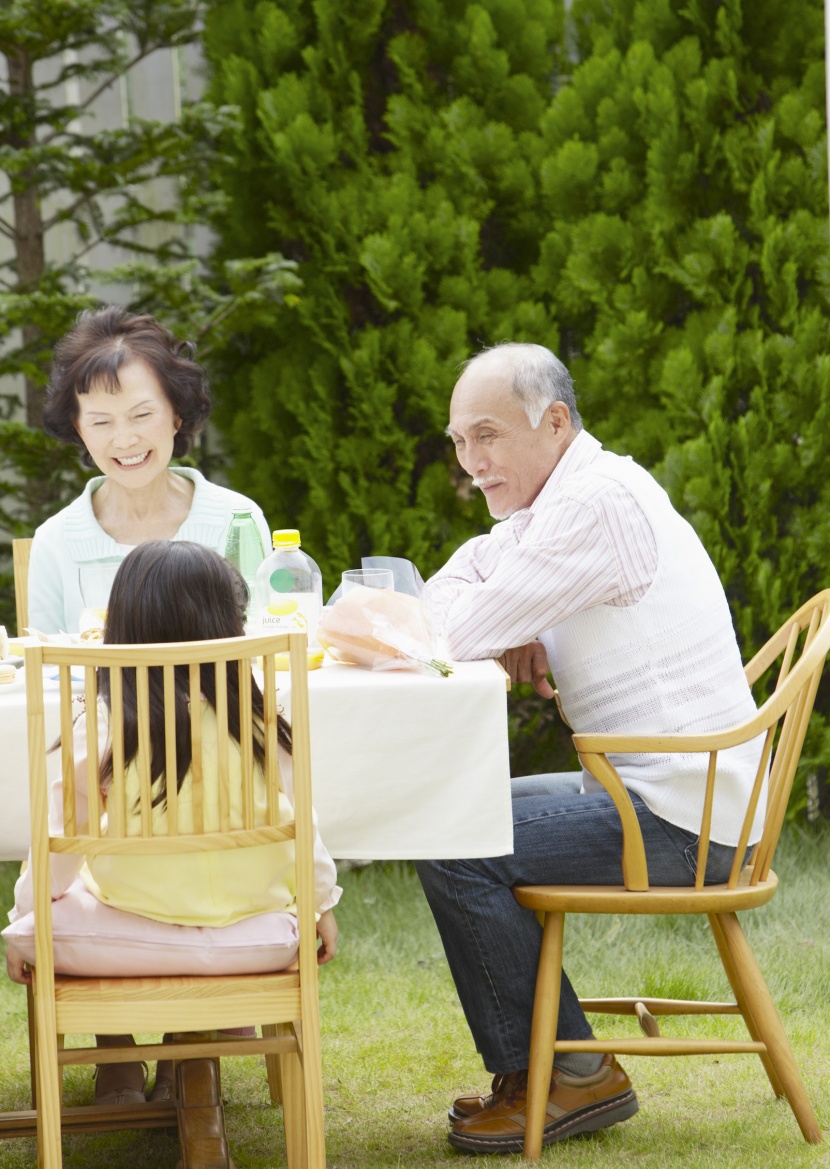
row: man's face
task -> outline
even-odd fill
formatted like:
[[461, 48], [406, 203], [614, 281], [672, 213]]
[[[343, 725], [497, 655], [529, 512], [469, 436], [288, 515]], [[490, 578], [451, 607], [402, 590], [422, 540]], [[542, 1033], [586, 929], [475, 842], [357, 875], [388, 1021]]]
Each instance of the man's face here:
[[573, 436], [567, 408], [561, 403], [554, 403], [547, 410], [538, 429], [532, 428], [527, 415], [510, 388], [510, 369], [506, 363], [489, 363], [468, 368], [457, 384], [451, 400], [449, 433], [454, 442], [459, 463], [485, 495], [490, 515], [500, 520], [530, 505], [540, 492]]

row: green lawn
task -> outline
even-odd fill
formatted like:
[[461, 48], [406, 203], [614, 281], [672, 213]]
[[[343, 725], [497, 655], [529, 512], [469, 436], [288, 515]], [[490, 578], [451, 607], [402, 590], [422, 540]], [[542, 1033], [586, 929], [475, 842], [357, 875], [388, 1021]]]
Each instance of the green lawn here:
[[[332, 1169], [517, 1164], [519, 1158], [468, 1158], [449, 1149], [445, 1137], [445, 1108], [455, 1093], [484, 1087], [487, 1082], [463, 1020], [434, 926], [411, 867], [394, 863], [344, 873], [340, 956], [321, 976], [328, 1162]], [[566, 1142], [545, 1151], [542, 1163], [572, 1167], [633, 1164], [644, 1169], [677, 1169], [830, 1166], [830, 1145], [807, 1146], [787, 1106], [774, 1098], [759, 1061], [744, 1055], [687, 1059], [628, 1058], [625, 1062], [640, 1096], [641, 1112], [627, 1123], [593, 1137]], [[784, 838], [776, 861], [782, 889], [774, 901], [745, 922], [785, 1023], [822, 1127], [830, 1134], [830, 830], [813, 837], [792, 829]], [[727, 997], [728, 990], [705, 926], [679, 918], [656, 923], [640, 919], [569, 919], [566, 934], [568, 971], [584, 994], [667, 993], [688, 997]], [[263, 1169], [285, 1165], [280, 1112], [269, 1107], [263, 1067], [257, 1060], [227, 1060], [223, 1065], [229, 1135], [237, 1169]], [[73, 1169], [174, 1169], [178, 1146], [166, 1133], [127, 1133], [67, 1138], [64, 1163]], [[23, 990], [0, 978], [0, 1016], [4, 1041], [0, 1069], [0, 1108], [26, 1107], [28, 1078]], [[36, 1164], [33, 1141], [0, 1142], [0, 1168], [19, 1169]], [[67, 1074], [67, 1097], [78, 1104], [92, 1096], [89, 1070], [72, 1069]], [[16, 866], [0, 866], [0, 895], [8, 905]], [[736, 1020], [720, 1019], [724, 1033], [739, 1032]], [[667, 1027], [694, 1030], [700, 1023], [673, 1021]]]

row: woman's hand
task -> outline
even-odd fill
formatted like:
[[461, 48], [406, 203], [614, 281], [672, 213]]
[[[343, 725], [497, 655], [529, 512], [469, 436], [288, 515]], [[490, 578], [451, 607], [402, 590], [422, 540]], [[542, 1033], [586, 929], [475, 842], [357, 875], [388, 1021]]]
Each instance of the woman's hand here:
[[27, 985], [31, 982], [31, 969], [26, 963], [21, 953], [10, 942], [7, 946], [7, 972], [10, 979], [15, 982], [20, 984]]
[[317, 923], [316, 931], [321, 943], [317, 952], [318, 965], [322, 965], [332, 960], [336, 954], [339, 933], [333, 910], [329, 909], [322, 913]]

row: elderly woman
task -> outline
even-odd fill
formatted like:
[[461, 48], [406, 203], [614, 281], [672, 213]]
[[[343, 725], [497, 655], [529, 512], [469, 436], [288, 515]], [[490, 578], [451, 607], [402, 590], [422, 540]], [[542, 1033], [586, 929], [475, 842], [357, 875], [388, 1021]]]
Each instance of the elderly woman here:
[[46, 633], [78, 631], [81, 608], [92, 603], [81, 595], [81, 574], [85, 565], [107, 563], [116, 566], [134, 546], [152, 540], [191, 540], [223, 553], [229, 525], [235, 510], [249, 509], [261, 530], [264, 550], [270, 548], [270, 534], [261, 509], [245, 496], [209, 482], [195, 469], [169, 466], [170, 460], [190, 451], [211, 410], [204, 371], [193, 359], [194, 345], [178, 341], [152, 317], [132, 315], [113, 305], [94, 311], [85, 311], [56, 347], [44, 418], [45, 431], [55, 437], [78, 445], [88, 466], [96, 466], [103, 474], [90, 480], [81, 496], [37, 529], [31, 551], [29, 575], [29, 618], [31, 626]]

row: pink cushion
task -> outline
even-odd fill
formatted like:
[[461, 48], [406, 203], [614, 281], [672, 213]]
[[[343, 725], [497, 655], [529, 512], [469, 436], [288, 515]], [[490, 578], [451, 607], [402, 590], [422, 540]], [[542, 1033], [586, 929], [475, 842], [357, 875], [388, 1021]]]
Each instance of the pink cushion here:
[[[101, 904], [78, 877], [66, 893], [53, 904], [53, 938], [56, 973], [108, 977], [263, 973], [284, 969], [296, 958], [298, 947], [297, 919], [289, 912], [264, 913], [221, 928], [184, 926], [155, 921]], [[34, 964], [34, 914], [29, 912], [1, 932], [6, 941], [15, 945], [28, 963]]]

